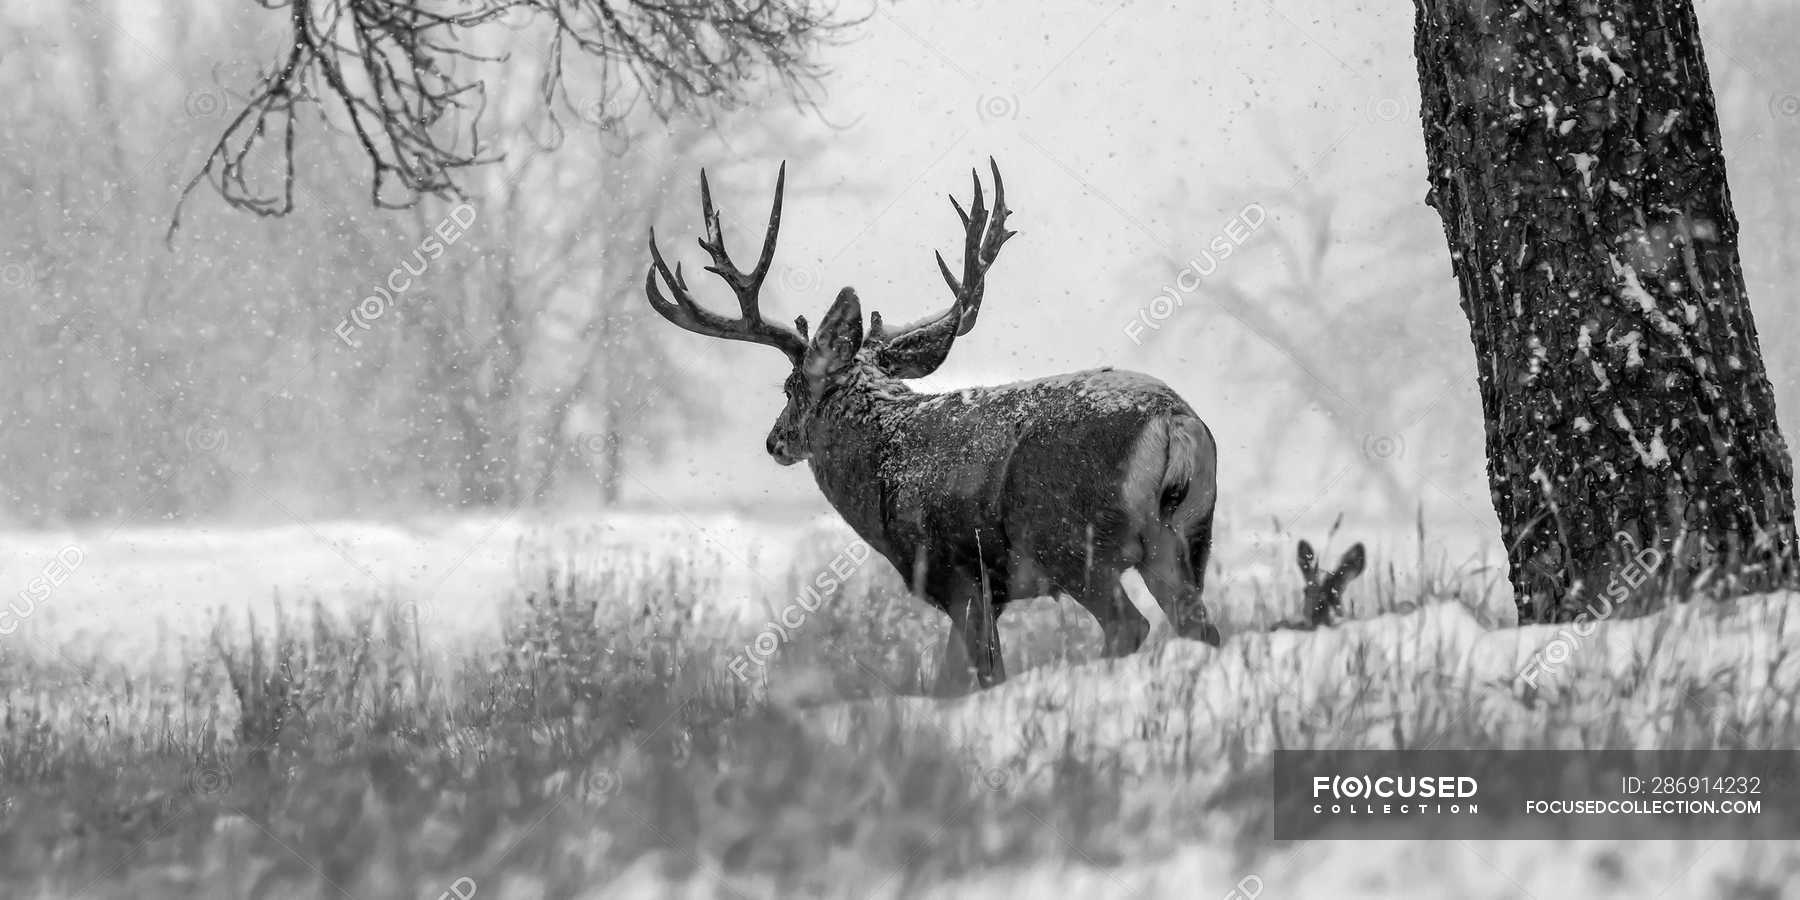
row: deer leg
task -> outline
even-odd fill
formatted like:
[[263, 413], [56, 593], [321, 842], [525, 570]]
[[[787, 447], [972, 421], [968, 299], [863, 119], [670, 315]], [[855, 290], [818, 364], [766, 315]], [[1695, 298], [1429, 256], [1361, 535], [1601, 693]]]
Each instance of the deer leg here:
[[1204, 642], [1218, 647], [1221, 635], [1211, 622], [1202, 599], [1204, 567], [1211, 545], [1211, 516], [1209, 512], [1192, 537], [1186, 539], [1168, 527], [1155, 528], [1145, 539], [1146, 556], [1138, 568], [1147, 586], [1179, 636]]
[[958, 696], [978, 687], [984, 689], [1003, 682], [1006, 677], [992, 598], [984, 591], [978, 577], [959, 571], [948, 580], [946, 610], [951, 620], [951, 627], [934, 692], [939, 696]]
[[1102, 629], [1104, 642], [1103, 655], [1109, 658], [1124, 656], [1136, 651], [1150, 631], [1150, 623], [1130, 601], [1115, 572], [1098, 572], [1093, 575], [1081, 589], [1072, 595], [1096, 620]]
[[934, 695], [940, 697], [954, 697], [970, 693], [975, 687], [973, 666], [970, 662], [961, 625], [953, 619], [933, 690]]

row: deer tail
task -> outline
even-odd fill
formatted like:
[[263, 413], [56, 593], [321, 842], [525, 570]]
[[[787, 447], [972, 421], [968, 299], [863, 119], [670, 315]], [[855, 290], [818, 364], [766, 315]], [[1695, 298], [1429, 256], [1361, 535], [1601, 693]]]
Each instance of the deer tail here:
[[1147, 422], [1134, 447], [1121, 494], [1122, 512], [1136, 522], [1153, 512], [1157, 521], [1185, 536], [1191, 534], [1204, 516], [1211, 512], [1216, 494], [1212, 435], [1197, 417], [1182, 415], [1158, 416]]
[[1178, 420], [1164, 420], [1167, 431], [1166, 458], [1160, 496], [1159, 517], [1165, 521], [1169, 521], [1188, 496], [1195, 473], [1195, 460], [1198, 447], [1193, 432]]

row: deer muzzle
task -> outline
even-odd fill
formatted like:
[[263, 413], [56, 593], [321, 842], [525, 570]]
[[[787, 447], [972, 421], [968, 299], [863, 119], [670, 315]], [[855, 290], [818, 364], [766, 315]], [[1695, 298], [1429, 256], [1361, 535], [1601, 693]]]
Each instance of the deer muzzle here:
[[779, 464], [783, 466], [790, 466], [805, 460], [805, 455], [791, 452], [789, 438], [778, 428], [770, 432], [766, 441], [766, 449], [770, 456]]

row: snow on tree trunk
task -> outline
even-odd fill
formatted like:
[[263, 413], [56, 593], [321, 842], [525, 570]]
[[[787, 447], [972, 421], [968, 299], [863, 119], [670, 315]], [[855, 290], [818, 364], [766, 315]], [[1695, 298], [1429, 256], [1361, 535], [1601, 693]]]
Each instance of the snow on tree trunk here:
[[[1442, 218], [1476, 353], [1492, 496], [1508, 552], [1520, 622], [1611, 615], [1613, 602], [1645, 585], [1682, 584], [1711, 568], [1745, 589], [1784, 580], [1794, 557], [1792, 475], [1744, 286], [1714, 104], [1691, 0], [1415, 0], [1417, 53], [1432, 205]], [[1653, 571], [1649, 578], [1626, 562], [1635, 555]]]

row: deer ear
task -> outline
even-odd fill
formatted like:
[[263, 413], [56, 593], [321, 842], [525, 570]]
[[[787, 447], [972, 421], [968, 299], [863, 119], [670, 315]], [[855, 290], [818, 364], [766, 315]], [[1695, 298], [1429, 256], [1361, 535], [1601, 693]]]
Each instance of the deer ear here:
[[1366, 559], [1365, 549], [1361, 543], [1357, 543], [1346, 552], [1337, 568], [1332, 574], [1333, 580], [1340, 584], [1347, 582], [1361, 574], [1364, 570]]
[[1304, 577], [1310, 582], [1317, 573], [1316, 556], [1309, 542], [1303, 539], [1298, 542], [1297, 557], [1299, 567]]
[[808, 376], [815, 378], [838, 372], [853, 361], [863, 342], [863, 326], [859, 299], [853, 289], [846, 287], [840, 291], [836, 299], [820, 323], [817, 331], [805, 354], [803, 367]]
[[927, 327], [903, 331], [890, 342], [878, 345], [874, 352], [876, 365], [888, 375], [903, 379], [927, 377], [943, 364], [955, 341], [957, 320], [951, 317], [945, 320]]

